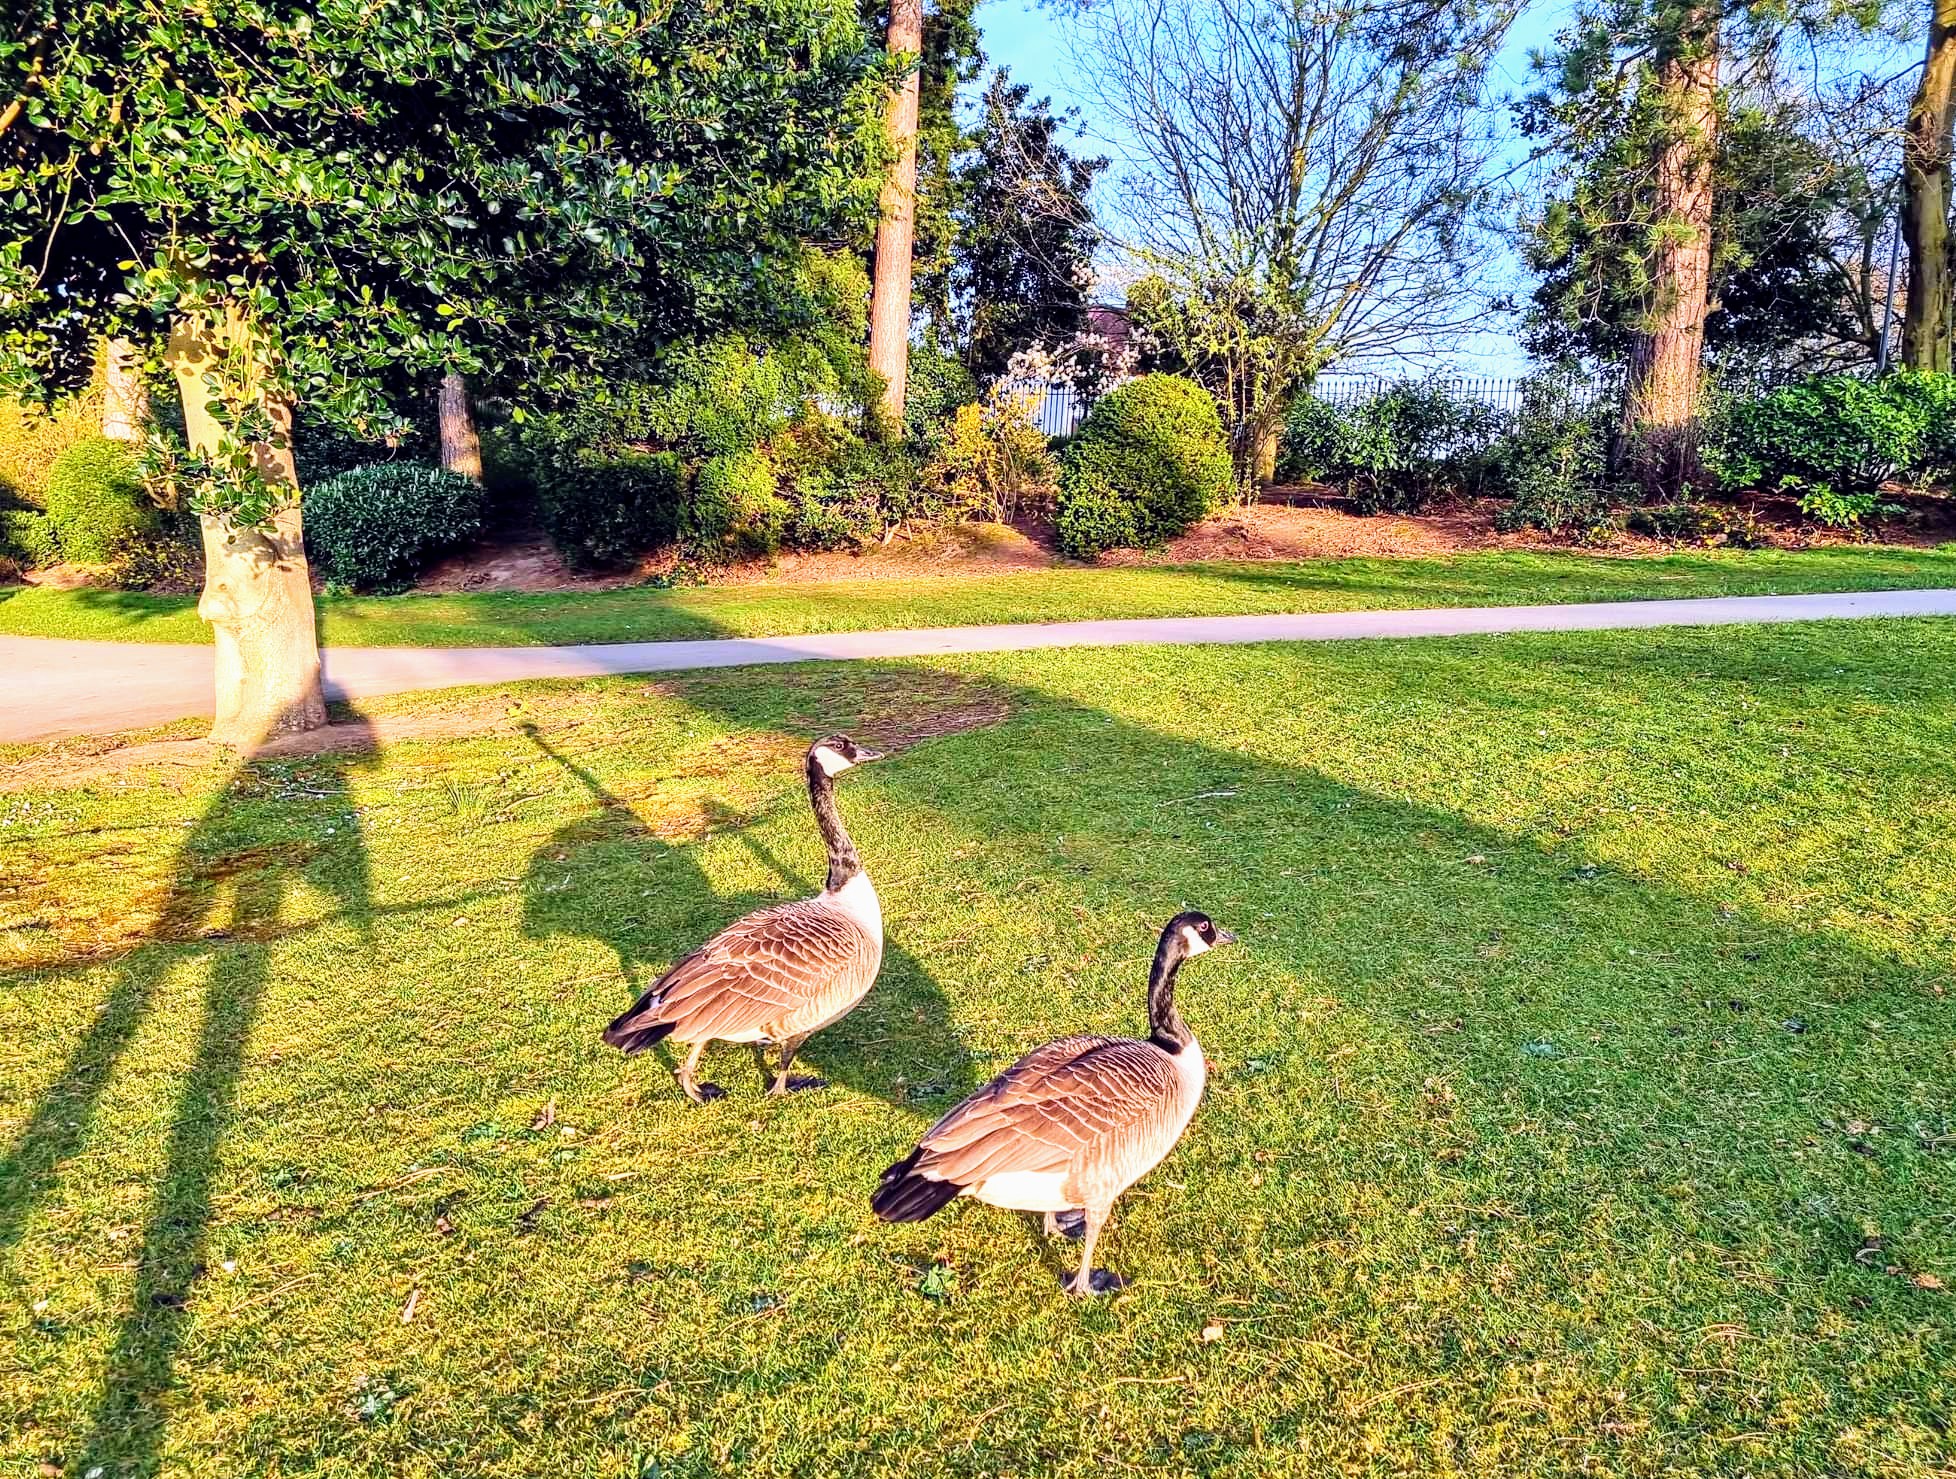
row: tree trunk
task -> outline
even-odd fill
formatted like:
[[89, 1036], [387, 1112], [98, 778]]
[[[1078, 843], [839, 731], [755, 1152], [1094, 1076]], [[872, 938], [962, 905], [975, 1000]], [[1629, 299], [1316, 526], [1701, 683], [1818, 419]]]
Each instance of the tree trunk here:
[[1256, 441], [1253, 472], [1255, 487], [1266, 488], [1276, 483], [1276, 470], [1280, 447], [1282, 425], [1278, 422], [1264, 429]]
[[1933, 0], [1924, 71], [1908, 115], [1903, 154], [1904, 198], [1902, 224], [1910, 264], [1901, 343], [1902, 362], [1911, 368], [1946, 372], [1956, 368], [1956, 249], [1951, 242], [1952, 152], [1956, 152], [1956, 0]]
[[1708, 311], [1713, 195], [1712, 164], [1717, 138], [1718, 33], [1716, 11], [1702, 7], [1689, 12], [1659, 61], [1658, 76], [1668, 114], [1654, 173], [1655, 217], [1660, 226], [1651, 268], [1658, 300], [1631, 343], [1622, 420], [1622, 450], [1629, 469], [1648, 494], [1675, 497], [1700, 475], [1697, 440], [1705, 319]]
[[138, 442], [144, 439], [149, 418], [148, 392], [142, 376], [142, 356], [128, 339], [116, 338], [107, 342], [105, 358], [105, 383], [100, 433], [105, 437], [116, 440]]
[[[224, 515], [200, 516], [206, 567], [198, 614], [213, 626], [216, 688], [212, 741], [249, 751], [274, 734], [314, 729], [326, 723], [310, 578], [305, 554], [290, 436], [290, 405], [267, 399], [267, 407], [283, 429], [285, 446], [256, 443], [251, 452], [266, 480], [290, 486], [294, 497], [263, 525], [243, 527]], [[219, 363], [222, 343], [249, 333], [249, 326], [234, 316], [216, 333], [189, 319], [178, 319], [169, 338], [168, 359], [182, 397], [187, 438], [193, 452], [208, 456], [219, 449], [223, 429], [211, 412], [204, 375]]]
[[479, 484], [484, 480], [480, 443], [472, 416], [467, 385], [463, 376], [452, 370], [443, 375], [438, 389], [437, 406], [441, 465], [447, 470], [469, 478]]
[[[869, 353], [870, 367], [884, 380], [880, 424], [884, 435], [900, 435], [904, 417], [911, 310], [918, 116], [920, 77], [914, 67], [888, 106], [887, 130], [896, 155], [882, 189], [880, 217], [875, 241]], [[887, 45], [888, 53], [916, 59], [922, 51], [922, 0], [891, 0]]]

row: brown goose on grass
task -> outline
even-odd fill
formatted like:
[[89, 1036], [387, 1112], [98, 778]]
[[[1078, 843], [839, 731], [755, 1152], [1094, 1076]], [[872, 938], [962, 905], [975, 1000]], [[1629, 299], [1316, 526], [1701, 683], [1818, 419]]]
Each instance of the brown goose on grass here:
[[[687, 1097], [700, 1104], [724, 1095], [722, 1088], [696, 1079], [701, 1053], [710, 1041], [750, 1044], [770, 1096], [824, 1086], [824, 1080], [788, 1073], [795, 1054], [810, 1035], [846, 1015], [868, 992], [880, 968], [883, 938], [879, 900], [834, 804], [834, 776], [859, 763], [883, 758], [842, 735], [831, 735], [811, 745], [806, 758], [807, 785], [816, 820], [828, 850], [828, 877], [821, 895], [756, 911], [720, 932], [672, 968], [604, 1031], [604, 1041], [629, 1055], [643, 1051], [669, 1036], [692, 1049], [675, 1075]], [[769, 1069], [766, 1050], [771, 1045], [779, 1047], [779, 1067]]]
[[1147, 1040], [1083, 1036], [1061, 1039], [1033, 1051], [950, 1111], [924, 1135], [915, 1151], [886, 1170], [871, 1200], [874, 1211], [886, 1221], [922, 1221], [962, 1194], [1008, 1209], [1046, 1213], [1046, 1231], [1085, 1237], [1079, 1272], [1064, 1281], [1069, 1293], [1086, 1294], [1118, 1290], [1124, 1281], [1091, 1265], [1097, 1238], [1116, 1198], [1163, 1159], [1179, 1140], [1200, 1101], [1207, 1075], [1201, 1049], [1174, 1006], [1175, 978], [1184, 959], [1235, 939], [1198, 912], [1178, 914], [1164, 927], [1150, 974], [1148, 1000], [1151, 1035]]

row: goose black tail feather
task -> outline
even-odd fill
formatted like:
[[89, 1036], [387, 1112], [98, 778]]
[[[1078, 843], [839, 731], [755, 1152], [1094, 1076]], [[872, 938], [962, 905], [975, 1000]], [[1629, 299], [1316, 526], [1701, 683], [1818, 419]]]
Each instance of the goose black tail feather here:
[[964, 1187], [954, 1182], [927, 1177], [917, 1169], [924, 1152], [921, 1147], [885, 1170], [871, 1199], [872, 1210], [882, 1219], [891, 1222], [918, 1222], [928, 1219], [960, 1194]]
[[638, 1007], [634, 1007], [613, 1021], [603, 1032], [603, 1041], [629, 1055], [644, 1051], [668, 1036], [675, 1030], [676, 1023], [656, 1022], [642, 1025], [638, 1015]]

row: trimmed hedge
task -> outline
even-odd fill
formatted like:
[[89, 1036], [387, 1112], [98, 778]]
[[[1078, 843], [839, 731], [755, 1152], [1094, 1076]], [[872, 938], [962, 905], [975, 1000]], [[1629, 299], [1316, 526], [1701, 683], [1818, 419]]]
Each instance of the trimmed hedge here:
[[1215, 402], [1200, 386], [1180, 377], [1154, 373], [1123, 385], [1098, 402], [1064, 452], [1057, 503], [1057, 540], [1063, 553], [1082, 559], [1111, 548], [1156, 545], [1178, 534], [1211, 513], [1225, 499], [1232, 480], [1231, 463]]
[[303, 505], [305, 536], [310, 557], [328, 578], [360, 590], [384, 592], [403, 589], [437, 556], [470, 540], [481, 526], [482, 489], [470, 479], [438, 468], [410, 463], [384, 463], [351, 469], [320, 481], [305, 494]]
[[531, 467], [538, 484], [538, 514], [547, 536], [571, 565], [587, 569], [622, 564], [657, 546], [671, 542], [679, 530], [683, 467], [677, 454], [621, 451], [610, 455], [586, 449], [555, 448]]
[[101, 565], [113, 563], [156, 537], [160, 527], [159, 512], [143, 492], [138, 449], [128, 442], [92, 435], [76, 441], [56, 458], [48, 474], [46, 512], [63, 558], [80, 564]]

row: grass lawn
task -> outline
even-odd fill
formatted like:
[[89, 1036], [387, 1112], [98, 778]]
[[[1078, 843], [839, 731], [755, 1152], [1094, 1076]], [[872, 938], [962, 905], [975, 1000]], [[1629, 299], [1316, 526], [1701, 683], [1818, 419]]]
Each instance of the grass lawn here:
[[[0, 801], [0, 1473], [415, 1475], [1695, 1474], [1933, 1477], [1956, 1469], [1956, 622], [1863, 623], [1302, 646], [1079, 651], [550, 685], [382, 702], [476, 732], [245, 768], [125, 773]], [[1062, 1260], [1025, 1218], [965, 1203], [920, 1226], [882, 1226], [866, 1207], [873, 1179], [947, 1103], [1034, 1043], [1070, 1030], [1137, 1030], [1154, 931], [1186, 904], [1243, 937], [1183, 972], [1182, 1010], [1217, 1067], [1183, 1145], [1115, 1209], [1100, 1261], [1136, 1280], [1125, 1296], [1082, 1306], [1057, 1291]], [[605, 1050], [599, 1027], [672, 958], [747, 908], [818, 882], [822, 856], [797, 781], [799, 747], [831, 725], [898, 742], [899, 754], [845, 778], [840, 801], [886, 902], [891, 948], [870, 1000], [803, 1053], [831, 1089], [764, 1102], [742, 1050], [708, 1058], [732, 1098], [699, 1110], [654, 1063]]]
[[[1180, 567], [1067, 569], [1009, 575], [674, 589], [646, 588], [574, 593], [320, 598], [320, 640], [338, 646], [552, 645], [1111, 618], [1471, 606], [1698, 596], [1780, 594], [1956, 586], [1956, 544], [1935, 550], [1886, 546], [1833, 547], [1804, 551], [1700, 551], [1647, 559], [1499, 551], [1426, 559], [1367, 558], [1297, 563], [1221, 563]], [[0, 587], [0, 635], [185, 643], [209, 640], [191, 597]]]

